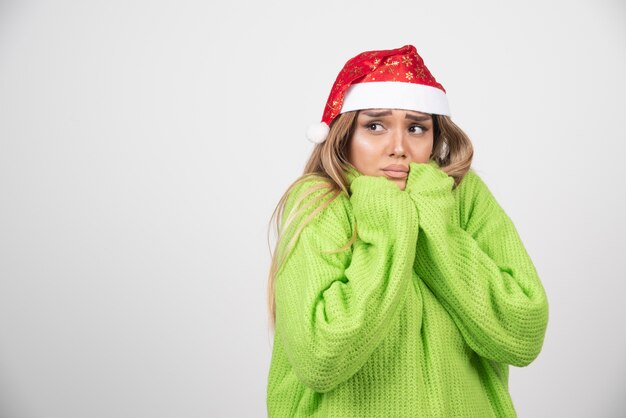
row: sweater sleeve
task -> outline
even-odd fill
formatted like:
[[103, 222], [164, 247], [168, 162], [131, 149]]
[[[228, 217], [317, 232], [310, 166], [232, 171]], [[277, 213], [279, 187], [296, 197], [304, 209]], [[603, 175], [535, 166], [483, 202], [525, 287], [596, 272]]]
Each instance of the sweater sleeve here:
[[[383, 339], [409, 288], [417, 238], [417, 212], [411, 198], [385, 177], [358, 176], [350, 184], [351, 196], [341, 194], [305, 226], [291, 251], [277, 274], [275, 285], [276, 309], [276, 334], [280, 336], [287, 357], [301, 383], [318, 392], [329, 392], [356, 373]], [[346, 245], [352, 236], [355, 222], [358, 236], [350, 249], [336, 253], [328, 252]], [[308, 216], [317, 204], [295, 218], [294, 229]], [[295, 201], [306, 187], [302, 187], [293, 194]], [[309, 196], [323, 193], [322, 188]]]
[[414, 268], [419, 277], [426, 283], [449, 313], [470, 347], [481, 356], [499, 362], [521, 367], [528, 365], [537, 357], [542, 347], [548, 320], [548, 304], [545, 292], [533, 264], [522, 243], [514, 225], [480, 177], [472, 171], [468, 172], [459, 186], [462, 212], [466, 213], [463, 228], [453, 221], [455, 202], [452, 192], [453, 179], [435, 164], [419, 164], [411, 163], [407, 188], [418, 209], [420, 220], [420, 236], [418, 240]]

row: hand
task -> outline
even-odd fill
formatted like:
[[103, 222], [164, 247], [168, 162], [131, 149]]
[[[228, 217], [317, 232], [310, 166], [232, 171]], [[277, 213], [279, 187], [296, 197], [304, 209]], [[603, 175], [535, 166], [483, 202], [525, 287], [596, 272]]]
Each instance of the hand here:
[[417, 211], [409, 195], [401, 190], [398, 185], [383, 176], [376, 176], [360, 175], [354, 179], [350, 185], [352, 207], [355, 218], [359, 221], [364, 221], [375, 229], [384, 228], [404, 228], [416, 221]]
[[409, 165], [409, 172], [406, 184], [406, 191], [410, 194], [412, 198], [417, 198], [420, 196], [429, 196], [445, 194], [451, 191], [454, 184], [454, 179], [441, 169], [436, 161], [432, 160], [426, 163], [421, 163], [411, 162]]

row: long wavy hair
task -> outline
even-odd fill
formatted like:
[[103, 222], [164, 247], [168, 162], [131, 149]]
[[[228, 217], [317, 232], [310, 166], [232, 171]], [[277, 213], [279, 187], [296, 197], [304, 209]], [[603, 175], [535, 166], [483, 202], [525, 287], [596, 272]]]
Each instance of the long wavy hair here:
[[[302, 175], [291, 184], [280, 199], [270, 219], [268, 227], [268, 242], [272, 259], [268, 277], [267, 298], [269, 321], [272, 331], [275, 326], [276, 312], [274, 288], [277, 272], [295, 244], [301, 231], [314, 216], [323, 210], [336, 198], [343, 193], [349, 196], [349, 183], [343, 172], [349, 167], [353, 167], [347, 159], [348, 144], [354, 132], [359, 111], [352, 111], [341, 114], [332, 121], [326, 141], [315, 146], [306, 164]], [[454, 179], [453, 188], [456, 188], [470, 168], [473, 156], [473, 146], [468, 136], [447, 116], [433, 114], [433, 149], [429, 159], [435, 160], [441, 169]], [[313, 184], [294, 204], [293, 209], [286, 219], [283, 219], [284, 208], [290, 194], [300, 183], [313, 179], [322, 180]], [[298, 215], [315, 204], [319, 204], [306, 220], [299, 226], [288, 243], [282, 243], [283, 233]], [[277, 233], [277, 239], [273, 253], [269, 241], [269, 230], [272, 224], [274, 219]], [[305, 197], [319, 190], [325, 191], [305, 206], [299, 206]], [[342, 251], [350, 247], [356, 239], [357, 235], [355, 227], [352, 237], [347, 244], [333, 252]]]

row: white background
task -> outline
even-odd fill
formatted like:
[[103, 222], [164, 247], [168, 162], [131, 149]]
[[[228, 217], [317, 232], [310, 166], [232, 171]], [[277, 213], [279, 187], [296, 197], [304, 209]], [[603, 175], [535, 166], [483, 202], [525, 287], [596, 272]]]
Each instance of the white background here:
[[549, 325], [542, 353], [528, 368], [511, 368], [510, 389], [519, 417], [617, 417], [626, 415], [625, 234], [626, 6], [623, 1], [448, 1], [254, 2], [212, 5], [207, 1], [4, 1], [0, 1], [0, 418], [263, 417], [272, 339], [267, 320], [266, 287], [270, 259], [267, 238], [269, 217], [283, 192], [301, 173], [312, 147], [303, 134], [310, 123], [318, 122], [333, 81], [346, 60], [361, 51], [415, 45], [433, 74], [448, 92], [453, 118], [471, 137], [475, 148], [474, 166], [515, 223], [547, 291], [550, 307]]

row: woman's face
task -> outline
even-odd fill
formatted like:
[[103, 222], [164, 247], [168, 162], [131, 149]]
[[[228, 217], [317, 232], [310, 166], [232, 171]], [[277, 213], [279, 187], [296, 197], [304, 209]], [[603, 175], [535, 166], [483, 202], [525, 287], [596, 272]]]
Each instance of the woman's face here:
[[431, 115], [415, 111], [392, 109], [368, 109], [359, 111], [354, 132], [348, 147], [348, 161], [362, 174], [372, 176], [385, 176], [399, 186], [401, 190], [405, 190], [410, 162], [425, 163], [429, 161], [433, 146], [433, 121]]

